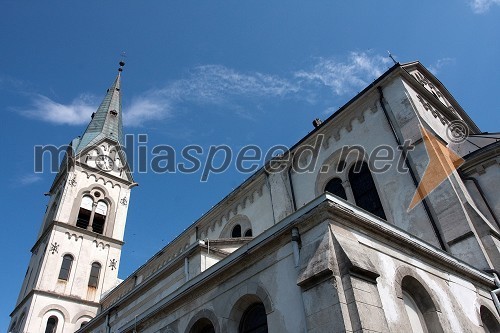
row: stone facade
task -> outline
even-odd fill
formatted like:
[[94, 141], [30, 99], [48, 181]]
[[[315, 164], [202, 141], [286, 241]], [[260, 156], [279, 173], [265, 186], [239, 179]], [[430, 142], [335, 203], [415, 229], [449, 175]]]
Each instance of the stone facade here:
[[[85, 306], [94, 306], [98, 313], [79, 332], [107, 333], [116, 332], [332, 332], [500, 332], [498, 309], [494, 305], [496, 284], [492, 270], [500, 269], [500, 201], [496, 192], [500, 182], [500, 134], [484, 135], [441, 83], [418, 62], [394, 66], [279, 158], [280, 170], [271, 172], [272, 161], [257, 172], [125, 280], [95, 303], [81, 302], [81, 311], [88, 311]], [[421, 127], [429, 130], [440, 144], [460, 155], [465, 161], [412, 210], [407, 209], [430, 161]], [[40, 324], [46, 323], [51, 311], [63, 311], [67, 305], [62, 301], [53, 308], [37, 309]], [[118, 228], [106, 237], [121, 241], [126, 217], [116, 215], [114, 225]], [[467, 140], [457, 140], [456, 123], [467, 129]], [[77, 322], [72, 312], [58, 322]], [[364, 171], [363, 164], [370, 168], [368, 173], [354, 172], [357, 167]], [[119, 250], [120, 244], [110, 242], [109, 249]], [[68, 207], [67, 223], [71, 224], [72, 216]], [[19, 305], [13, 313], [13, 321], [19, 314]], [[71, 227], [70, 235], [78, 232], [77, 227]], [[63, 292], [46, 288], [55, 294]], [[326, 187], [335, 194], [325, 193]], [[63, 332], [73, 332], [74, 326]]]

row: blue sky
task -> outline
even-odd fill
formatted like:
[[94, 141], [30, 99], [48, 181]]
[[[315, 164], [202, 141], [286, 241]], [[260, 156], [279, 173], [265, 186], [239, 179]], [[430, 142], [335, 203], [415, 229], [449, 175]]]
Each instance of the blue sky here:
[[[1, 168], [3, 188], [1, 237], [3, 301], [0, 305], [0, 330], [6, 328], [20, 288], [47, 202], [43, 195], [49, 188], [54, 176], [48, 172], [35, 175], [33, 171], [33, 146], [41, 144], [64, 144], [81, 134], [114, 78], [121, 52], [126, 52], [122, 89], [126, 133], [148, 133], [148, 147], [165, 143], [179, 149], [189, 144], [210, 145], [228, 144], [236, 150], [247, 144], [256, 144], [265, 149], [276, 144], [292, 145], [312, 129], [313, 118], [326, 118], [393, 64], [387, 50], [400, 62], [419, 60], [434, 72], [483, 131], [496, 132], [500, 130], [499, 82], [500, 74], [500, 0], [384, 1], [355, 0], [351, 1], [168, 1], [72, 2], [27, 2], [3, 0], [0, 13], [0, 74], [1, 142], [4, 150]], [[142, 173], [133, 175], [140, 186], [133, 190], [119, 274], [123, 279], [249, 176], [231, 169], [221, 175], [210, 175], [208, 182], [200, 182], [200, 175]]]

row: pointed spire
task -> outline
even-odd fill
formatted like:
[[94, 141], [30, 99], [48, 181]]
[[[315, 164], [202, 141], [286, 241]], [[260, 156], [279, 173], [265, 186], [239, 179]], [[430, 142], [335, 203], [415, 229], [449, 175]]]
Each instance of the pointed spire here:
[[122, 145], [123, 143], [123, 131], [121, 105], [120, 83], [122, 70], [125, 63], [121, 60], [117, 76], [111, 87], [107, 90], [107, 94], [96, 112], [92, 114], [92, 118], [79, 143], [76, 153], [80, 152], [87, 147], [94, 145], [101, 141], [102, 139], [107, 138], [117, 142]]

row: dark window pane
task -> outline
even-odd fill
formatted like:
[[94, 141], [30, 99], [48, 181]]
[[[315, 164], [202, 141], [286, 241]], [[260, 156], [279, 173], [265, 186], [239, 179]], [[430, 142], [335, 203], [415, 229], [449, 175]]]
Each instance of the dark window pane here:
[[103, 233], [106, 216], [99, 214], [95, 213], [94, 216], [92, 226], [92, 230], [97, 233], [101, 234]]
[[245, 232], [244, 236], [247, 237], [252, 237], [252, 229], [249, 229]]
[[215, 329], [212, 323], [209, 319], [205, 318], [202, 318], [196, 322], [190, 330], [189, 332], [192, 333], [215, 333]]
[[70, 255], [65, 255], [63, 258], [63, 259], [59, 275], [59, 279], [67, 281], [69, 277], [73, 260], [73, 257]]
[[263, 303], [258, 303], [249, 307], [245, 312], [240, 323], [240, 333], [268, 333], [267, 321], [267, 317]]
[[89, 279], [88, 286], [91, 287], [97, 288], [98, 285], [100, 272], [101, 266], [99, 263], [94, 262], [92, 265]]
[[345, 190], [343, 186], [342, 187], [342, 182], [340, 178], [333, 178], [327, 183], [325, 187], [325, 191], [335, 195], [346, 200], [347, 200], [347, 198]]
[[57, 317], [53, 316], [51, 316], [47, 321], [46, 330], [45, 328], [45, 333], [54, 333], [56, 332], [58, 320]]
[[236, 237], [241, 237], [241, 227], [238, 223], [233, 229], [232, 232], [231, 237], [235, 238]]
[[89, 224], [90, 219], [91, 215], [91, 211], [88, 210], [84, 208], [80, 208], [77, 220], [76, 226], [80, 228], [86, 229]]
[[380, 199], [370, 171], [367, 164], [365, 162], [359, 163], [359, 162], [352, 166], [349, 172], [349, 179], [356, 203], [356, 205], [385, 220], [386, 218]]

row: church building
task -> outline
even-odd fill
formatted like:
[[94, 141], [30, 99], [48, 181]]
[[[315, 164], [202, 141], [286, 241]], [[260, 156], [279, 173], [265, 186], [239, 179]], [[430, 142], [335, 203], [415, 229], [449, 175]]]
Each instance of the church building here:
[[135, 186], [124, 151], [120, 91], [122, 62], [117, 76], [82, 136], [72, 140], [49, 192], [50, 199], [18, 299], [12, 314], [9, 332], [40, 333], [126, 333], [341, 332], [500, 332], [500, 279], [500, 194], [500, 133], [483, 133], [438, 79], [419, 62], [394, 65], [326, 120], [315, 120], [313, 130], [291, 148], [271, 160], [123, 281], [117, 279], [131, 189]]

